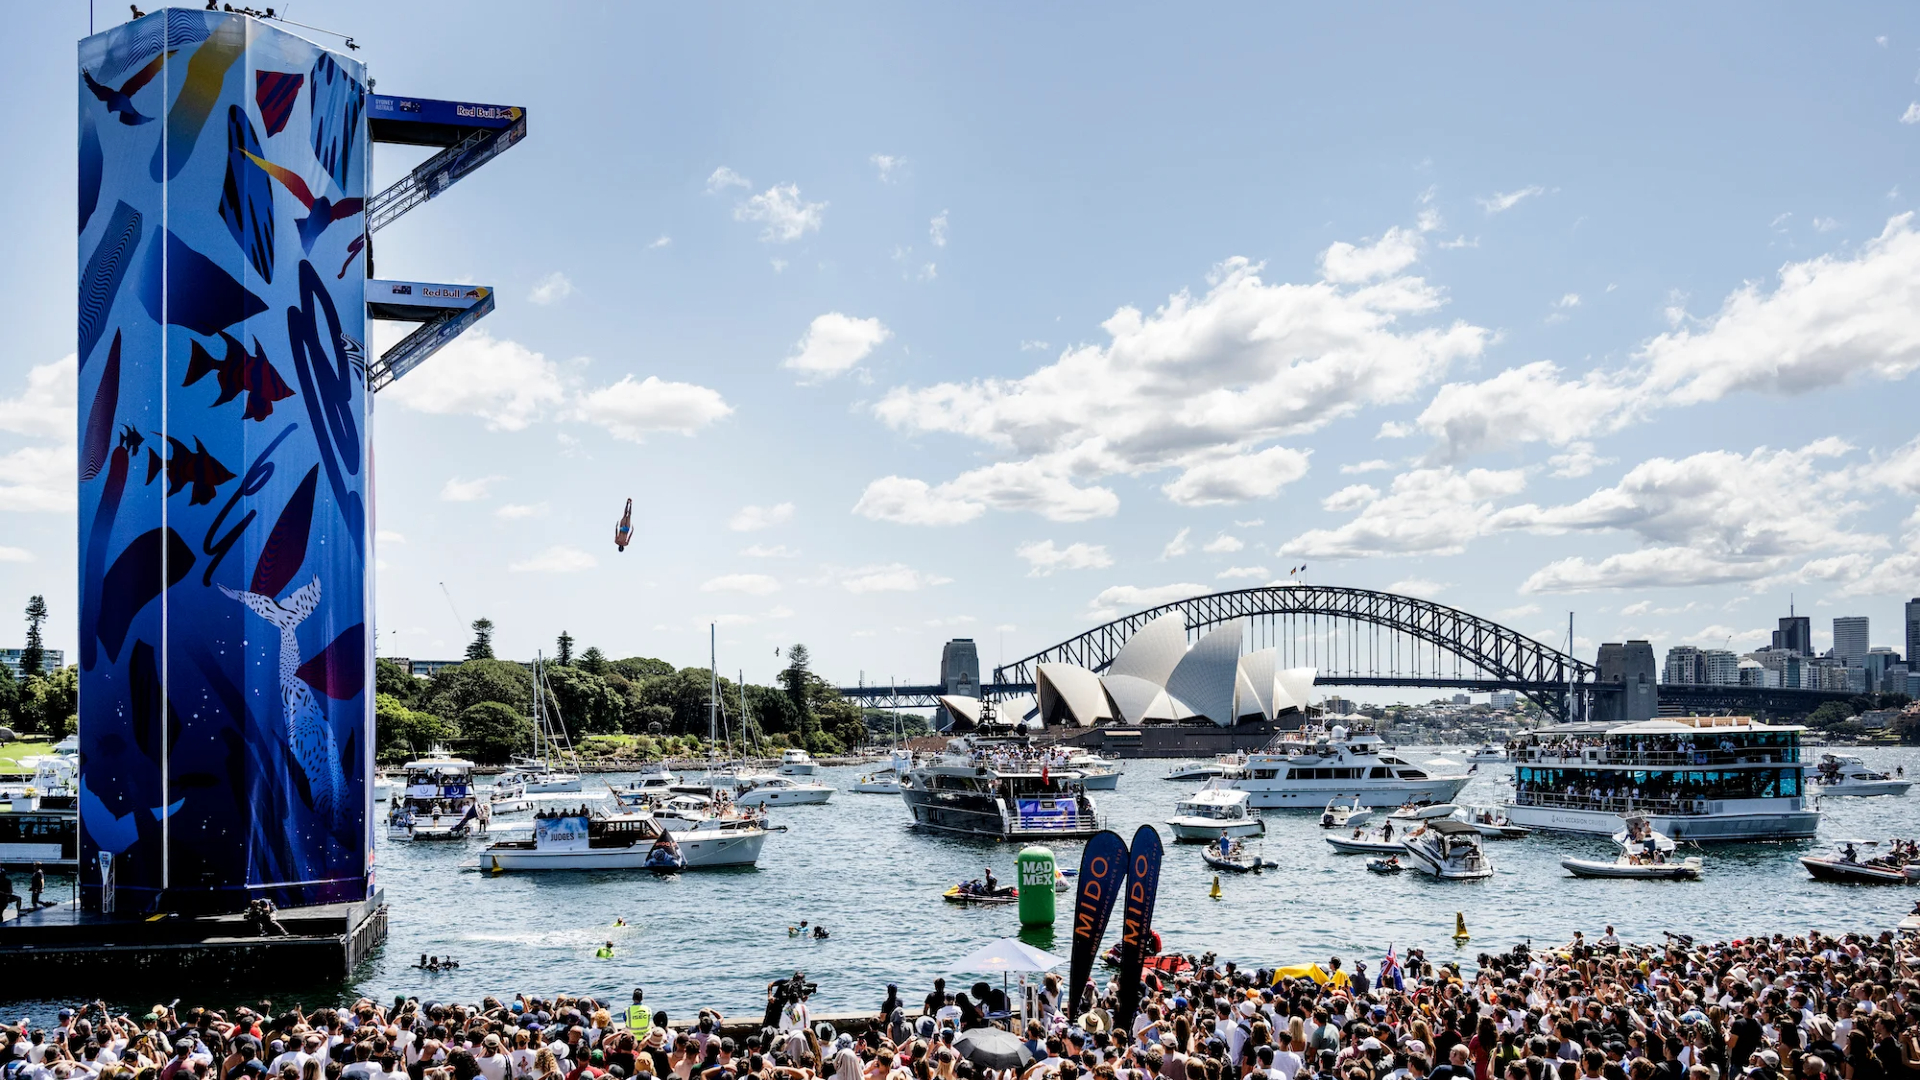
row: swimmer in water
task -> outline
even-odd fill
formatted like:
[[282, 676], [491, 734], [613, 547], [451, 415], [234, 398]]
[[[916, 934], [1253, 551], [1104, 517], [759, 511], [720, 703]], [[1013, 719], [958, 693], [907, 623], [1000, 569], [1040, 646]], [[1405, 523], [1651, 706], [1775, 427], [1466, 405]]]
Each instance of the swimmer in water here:
[[788, 929], [789, 937], [799, 937], [805, 935], [808, 930], [808, 921], [803, 919], [796, 927], [791, 925]]
[[625, 919], [617, 916], [613, 925], [617, 928], [627, 927], [628, 925]]

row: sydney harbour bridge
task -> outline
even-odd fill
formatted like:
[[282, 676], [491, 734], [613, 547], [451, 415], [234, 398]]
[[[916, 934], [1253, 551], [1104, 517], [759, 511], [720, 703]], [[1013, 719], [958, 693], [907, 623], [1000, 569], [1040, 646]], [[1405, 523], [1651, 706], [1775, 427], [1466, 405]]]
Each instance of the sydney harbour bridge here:
[[[1474, 692], [1512, 689], [1560, 720], [1615, 716], [1630, 678], [1656, 679], [1657, 671], [1628, 673], [1609, 671], [1491, 620], [1430, 600], [1375, 590], [1301, 584], [1259, 587], [1206, 594], [1143, 610], [1115, 619], [1019, 660], [996, 667], [980, 688], [981, 696], [998, 701], [1034, 692], [1036, 666], [1060, 661], [1103, 672], [1127, 639], [1156, 618], [1179, 613], [1193, 638], [1218, 625], [1240, 619], [1247, 628], [1249, 649], [1276, 648], [1278, 667], [1314, 667], [1316, 685], [1328, 687], [1411, 687]], [[1841, 692], [1743, 686], [1659, 684], [1658, 699], [1669, 711], [1804, 714], [1825, 701], [1847, 697]], [[904, 708], [933, 706], [945, 686], [842, 686], [841, 694], [873, 704]]]

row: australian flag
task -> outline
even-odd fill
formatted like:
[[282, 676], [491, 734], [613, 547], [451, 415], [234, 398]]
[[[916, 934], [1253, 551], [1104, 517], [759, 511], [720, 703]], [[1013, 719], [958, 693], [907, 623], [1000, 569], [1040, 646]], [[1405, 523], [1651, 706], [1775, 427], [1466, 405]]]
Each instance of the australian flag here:
[[1396, 990], [1404, 990], [1402, 971], [1390, 943], [1389, 948], [1381, 963], [1374, 986], [1382, 988], [1390, 987]]

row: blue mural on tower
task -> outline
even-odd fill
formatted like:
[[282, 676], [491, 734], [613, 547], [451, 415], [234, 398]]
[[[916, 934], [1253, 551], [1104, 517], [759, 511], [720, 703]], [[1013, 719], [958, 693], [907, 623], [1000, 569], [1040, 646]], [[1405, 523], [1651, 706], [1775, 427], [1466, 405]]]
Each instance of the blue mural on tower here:
[[365, 343], [366, 76], [360, 63], [245, 15], [166, 9], [86, 39], [79, 44], [79, 366], [81, 873], [85, 905], [131, 916], [157, 910], [232, 911], [263, 895], [283, 906], [365, 899], [372, 892], [370, 502]]

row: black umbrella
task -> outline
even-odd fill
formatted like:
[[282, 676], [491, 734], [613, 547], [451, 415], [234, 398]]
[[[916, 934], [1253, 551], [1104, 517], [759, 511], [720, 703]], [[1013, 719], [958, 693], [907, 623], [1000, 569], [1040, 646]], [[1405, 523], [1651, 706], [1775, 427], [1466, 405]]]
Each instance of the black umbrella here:
[[961, 1033], [954, 1043], [955, 1050], [978, 1068], [989, 1068], [997, 1070], [1023, 1069], [1033, 1060], [1033, 1056], [1020, 1039], [1010, 1032], [994, 1028], [974, 1028]]

